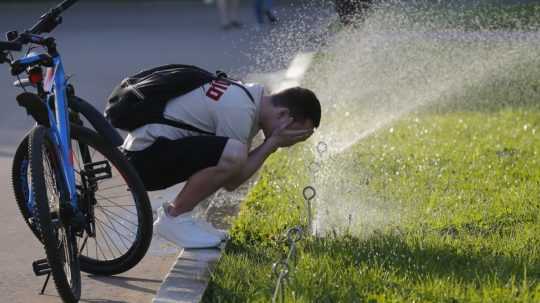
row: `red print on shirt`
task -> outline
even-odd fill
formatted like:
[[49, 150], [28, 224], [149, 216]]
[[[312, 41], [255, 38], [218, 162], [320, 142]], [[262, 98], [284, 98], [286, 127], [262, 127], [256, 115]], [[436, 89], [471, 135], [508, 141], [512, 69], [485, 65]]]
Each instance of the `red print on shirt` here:
[[211, 87], [209, 89], [206, 94], [206, 96], [212, 99], [217, 102], [222, 96], [226, 91], [230, 85], [230, 83], [222, 80], [214, 80], [216, 81], [212, 81]]

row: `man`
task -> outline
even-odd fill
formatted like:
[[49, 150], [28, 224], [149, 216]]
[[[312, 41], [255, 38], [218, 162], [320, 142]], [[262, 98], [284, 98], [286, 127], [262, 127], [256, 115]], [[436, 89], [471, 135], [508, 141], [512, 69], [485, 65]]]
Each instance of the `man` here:
[[344, 25], [350, 25], [359, 20], [358, 18], [363, 18], [368, 10], [373, 4], [373, 0], [335, 0], [336, 10], [340, 18], [340, 22]]
[[260, 26], [264, 24], [264, 17], [267, 17], [269, 22], [273, 24], [277, 23], [278, 20], [272, 11], [272, 0], [255, 0], [255, 11], [257, 22]]
[[[273, 95], [264, 95], [263, 86], [256, 84], [241, 86], [218, 80], [203, 86], [168, 102], [164, 112], [165, 118], [183, 122], [205, 132], [215, 134], [215, 136], [209, 135], [161, 124], [150, 124], [136, 129], [127, 135], [123, 147], [130, 161], [138, 171], [148, 191], [163, 189], [178, 183], [188, 181], [174, 200], [158, 209], [158, 217], [154, 223], [154, 229], [157, 234], [181, 247], [192, 248], [215, 247], [226, 237], [225, 233], [214, 228], [207, 222], [193, 218], [191, 212], [197, 204], [221, 188], [231, 191], [237, 188], [257, 171], [269, 155], [281, 147], [288, 147], [305, 140], [313, 134], [314, 128], [319, 126], [321, 115], [320, 103], [312, 91], [298, 87], [288, 89]], [[252, 139], [262, 129], [266, 140], [256, 148], [250, 151]]]
[[243, 24], [238, 21], [239, 0], [217, 0], [217, 5], [222, 25], [222, 29], [229, 30], [235, 28], [241, 28]]

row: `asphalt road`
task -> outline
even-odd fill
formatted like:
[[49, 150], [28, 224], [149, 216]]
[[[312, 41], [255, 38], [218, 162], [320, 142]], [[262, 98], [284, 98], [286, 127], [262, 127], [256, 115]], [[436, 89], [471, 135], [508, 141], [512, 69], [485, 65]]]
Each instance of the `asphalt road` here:
[[[55, 30], [54, 36], [57, 40], [67, 74], [72, 76], [70, 82], [74, 84], [78, 95], [88, 100], [101, 110], [105, 107], [106, 99], [114, 87], [126, 76], [142, 69], [162, 64], [179, 63], [193, 64], [212, 70], [224, 70], [237, 77], [242, 77], [251, 72], [263, 69], [277, 70], [285, 67], [287, 60], [274, 60], [276, 66], [262, 66], [263, 56], [268, 56], [273, 43], [268, 43], [269, 26], [257, 31], [255, 24], [255, 19], [250, 6], [242, 7], [240, 17], [245, 27], [241, 30], [221, 31], [218, 15], [214, 6], [204, 5], [200, 2], [179, 3], [175, 2], [141, 3], [120, 2], [116, 3], [81, 1], [64, 14], [64, 23]], [[1, 94], [0, 129], [0, 148], [5, 154], [6, 147], [14, 145], [25, 130], [32, 126], [32, 122], [15, 102], [15, 97], [21, 90], [9, 86], [13, 81], [7, 66], [3, 64], [0, 68], [0, 90]], [[6, 32], [13, 29], [22, 30], [32, 25], [42, 13], [48, 9], [48, 4], [0, 4], [0, 32]], [[294, 19], [299, 10], [284, 1], [276, 7], [283, 24], [287, 24], [287, 20]], [[294, 56], [294, 50], [287, 51], [281, 46], [279, 57]], [[300, 5], [296, 0], [296, 7]]]
[[[201, 66], [210, 70], [224, 70], [238, 77], [242, 77], [253, 71], [279, 70], [285, 67], [287, 57], [292, 57], [297, 50], [292, 48], [280, 51], [280, 60], [267, 60], [262, 58], [274, 44], [268, 40], [270, 30], [286, 29], [287, 19], [295, 19], [298, 10], [283, 2], [277, 5], [278, 14], [284, 22], [276, 28], [256, 29], [251, 7], [242, 7], [241, 19], [245, 24], [243, 30], [221, 31], [216, 9], [198, 2], [182, 3], [167, 2], [152, 4], [123, 2], [115, 3], [81, 1], [64, 15], [64, 23], [53, 34], [57, 40], [67, 74], [72, 76], [70, 81], [74, 84], [78, 95], [88, 100], [101, 110], [105, 107], [106, 99], [113, 87], [126, 76], [147, 67], [172, 63], [187, 63]], [[18, 141], [32, 126], [33, 122], [15, 102], [15, 97], [21, 90], [10, 86], [14, 79], [9, 75], [8, 66], [0, 66], [0, 198], [0, 270], [0, 302], [60, 302], [52, 282], [44, 296], [37, 295], [45, 277], [34, 277], [31, 267], [31, 261], [44, 257], [44, 252], [20, 217], [11, 191], [10, 178], [11, 157]], [[83, 275], [82, 302], [149, 302], [175, 259], [177, 250], [161, 242], [155, 242], [144, 260], [134, 269], [120, 276], [108, 278]], [[0, 4], [0, 32], [26, 29], [48, 8], [46, 4]], [[154, 208], [162, 201], [160, 193], [152, 193]], [[260, 62], [276, 62], [269, 65]]]

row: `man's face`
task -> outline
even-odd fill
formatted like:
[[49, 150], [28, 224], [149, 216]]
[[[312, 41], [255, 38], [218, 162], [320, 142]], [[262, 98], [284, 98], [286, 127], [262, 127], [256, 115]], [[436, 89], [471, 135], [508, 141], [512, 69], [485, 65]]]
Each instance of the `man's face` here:
[[[263, 129], [265, 137], [269, 137], [273, 132], [289, 121], [291, 117], [289, 113], [289, 110], [283, 107], [275, 107], [273, 108], [271, 124], [269, 129]], [[304, 120], [298, 120], [289, 125], [287, 129], [293, 130], [314, 129], [314, 124], [309, 118]]]
[[313, 129], [314, 127], [314, 126], [313, 122], [309, 119], [304, 119], [306, 120], [295, 121], [286, 129], [295, 130], [302, 130]]

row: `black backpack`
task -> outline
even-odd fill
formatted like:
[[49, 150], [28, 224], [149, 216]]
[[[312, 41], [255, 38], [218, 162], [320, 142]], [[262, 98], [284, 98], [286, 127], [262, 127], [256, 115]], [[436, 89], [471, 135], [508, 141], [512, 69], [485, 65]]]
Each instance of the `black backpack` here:
[[145, 125], [155, 123], [168, 125], [192, 131], [213, 135], [213, 134], [182, 122], [166, 119], [163, 114], [168, 101], [188, 93], [201, 86], [216, 80], [224, 81], [242, 88], [253, 102], [255, 101], [249, 91], [239, 82], [229, 79], [226, 74], [222, 72], [212, 73], [195, 66], [172, 64], [145, 70], [123, 80], [113, 91], [108, 100], [108, 105], [105, 111], [105, 116], [112, 125], [119, 129], [130, 131]]

